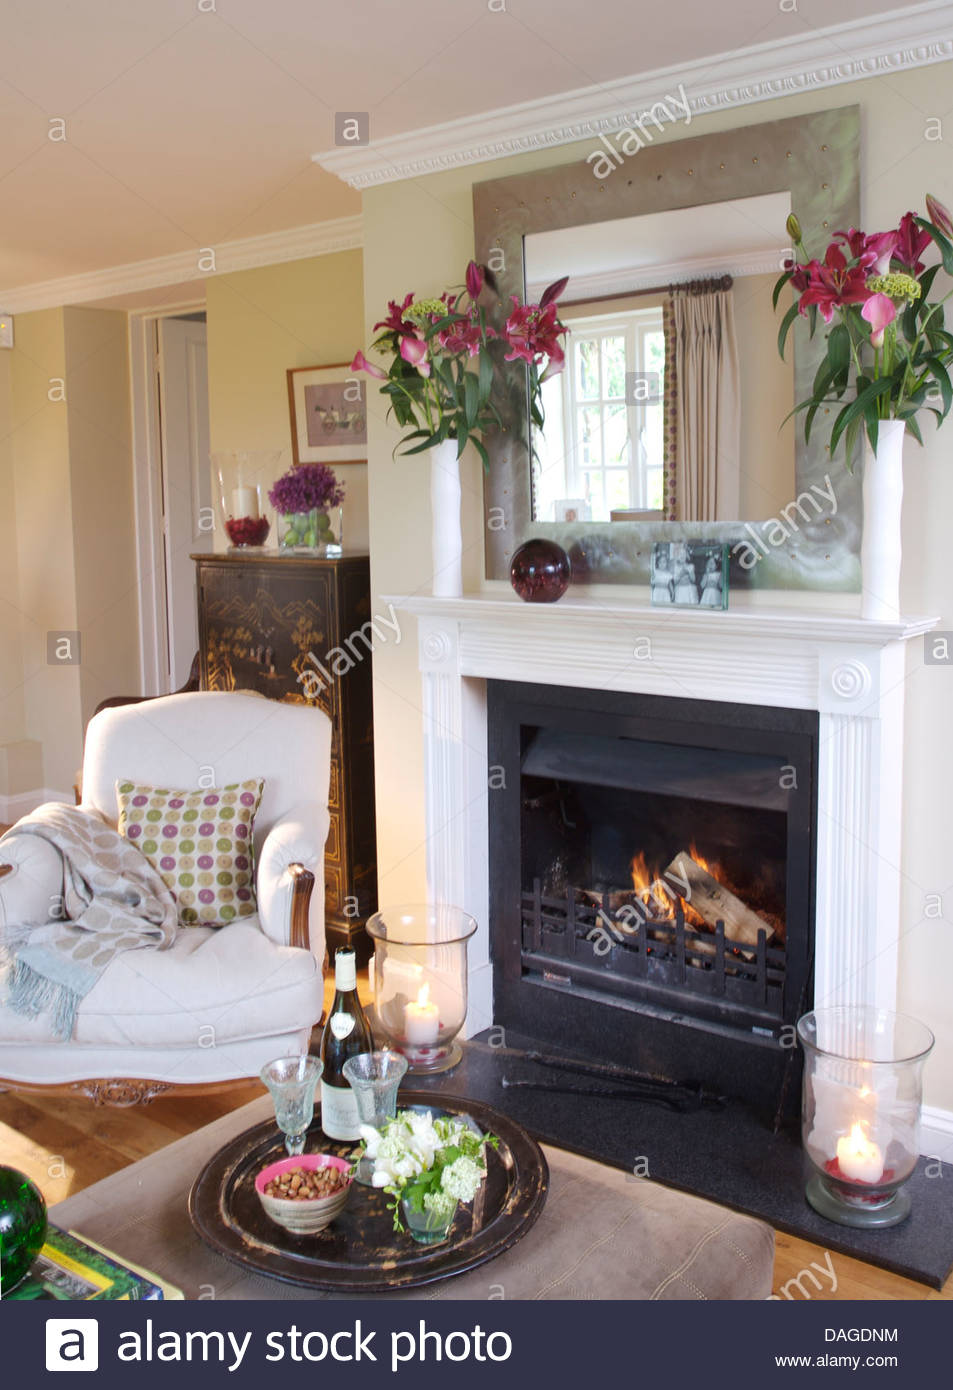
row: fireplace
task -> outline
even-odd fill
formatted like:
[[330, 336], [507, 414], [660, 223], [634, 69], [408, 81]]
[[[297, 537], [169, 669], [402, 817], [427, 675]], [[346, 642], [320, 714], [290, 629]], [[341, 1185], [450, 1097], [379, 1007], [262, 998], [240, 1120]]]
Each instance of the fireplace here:
[[490, 931], [496, 1022], [547, 1044], [743, 1098], [773, 1113], [797, 1103], [793, 1023], [812, 1003], [818, 716], [813, 711], [490, 680], [487, 690], [488, 764], [491, 770], [489, 832]]

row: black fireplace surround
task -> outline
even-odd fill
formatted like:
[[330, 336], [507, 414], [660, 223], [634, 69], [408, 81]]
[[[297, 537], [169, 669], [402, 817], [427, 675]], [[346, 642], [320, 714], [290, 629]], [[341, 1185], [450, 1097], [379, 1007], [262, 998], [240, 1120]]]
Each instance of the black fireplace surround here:
[[[818, 716], [817, 712], [490, 680], [488, 698], [490, 920], [496, 1023], [545, 1045], [741, 1099], [774, 1117], [797, 1110], [801, 1064], [792, 1025], [813, 1004], [813, 966]], [[756, 915], [755, 932], [697, 917], [684, 873], [664, 873], [681, 852], [702, 864]]]

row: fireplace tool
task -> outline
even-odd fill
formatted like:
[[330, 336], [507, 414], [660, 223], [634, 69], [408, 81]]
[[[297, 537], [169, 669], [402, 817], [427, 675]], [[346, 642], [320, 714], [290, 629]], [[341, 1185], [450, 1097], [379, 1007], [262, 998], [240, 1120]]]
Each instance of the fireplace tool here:
[[552, 1081], [502, 1078], [502, 1086], [506, 1089], [520, 1089], [611, 1098], [659, 1105], [679, 1113], [691, 1113], [702, 1109], [713, 1110], [722, 1109], [729, 1099], [694, 1082], [681, 1083], [649, 1076], [614, 1066], [552, 1057], [536, 1052], [514, 1054], [541, 1067], [608, 1084], [586, 1085], [563, 1079]]

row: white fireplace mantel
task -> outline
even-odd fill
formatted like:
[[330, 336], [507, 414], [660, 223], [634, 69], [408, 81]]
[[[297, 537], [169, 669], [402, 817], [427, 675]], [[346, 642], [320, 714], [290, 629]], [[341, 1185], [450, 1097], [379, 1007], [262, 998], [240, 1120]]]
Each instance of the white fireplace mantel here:
[[819, 718], [815, 1004], [867, 1003], [894, 1008], [897, 987], [905, 644], [933, 629], [936, 618], [913, 618], [887, 623], [805, 608], [742, 608], [719, 612], [656, 608], [575, 594], [554, 605], [528, 605], [503, 591], [455, 598], [393, 597], [396, 612], [417, 616], [423, 695], [429, 893], [470, 911], [481, 926], [471, 953], [469, 1033], [492, 1022], [492, 977], [489, 959], [487, 829], [493, 795], [487, 757], [485, 680], [494, 679], [814, 710]]

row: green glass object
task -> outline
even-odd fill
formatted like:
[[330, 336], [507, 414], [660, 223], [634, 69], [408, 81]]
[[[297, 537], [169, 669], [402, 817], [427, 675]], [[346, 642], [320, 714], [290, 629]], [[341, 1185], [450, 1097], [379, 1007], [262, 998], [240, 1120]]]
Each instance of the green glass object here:
[[0, 1297], [7, 1296], [26, 1274], [44, 1242], [47, 1229], [47, 1211], [45, 1202], [38, 1188], [25, 1174], [11, 1167], [0, 1166]]

